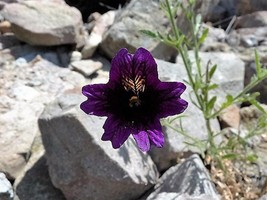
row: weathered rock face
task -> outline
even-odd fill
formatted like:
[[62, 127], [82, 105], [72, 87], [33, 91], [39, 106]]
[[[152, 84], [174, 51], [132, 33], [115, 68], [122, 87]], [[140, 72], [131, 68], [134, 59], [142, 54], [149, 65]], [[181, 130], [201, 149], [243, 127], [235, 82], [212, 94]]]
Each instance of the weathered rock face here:
[[115, 18], [116, 12], [114, 11], [110, 11], [98, 17], [95, 22], [91, 32], [87, 39], [86, 40], [85, 46], [83, 48], [81, 52], [83, 58], [88, 58], [92, 56], [101, 42], [102, 42], [103, 36], [103, 35], [107, 30], [113, 23]]
[[68, 89], [72, 89], [75, 86], [80, 86], [84, 84], [84, 78], [76, 72], [73, 72], [69, 69], [59, 67], [39, 57], [29, 64], [25, 59], [21, 58], [9, 64], [3, 64], [0, 70], [0, 85], [1, 83], [0, 94], [1, 99], [0, 108], [0, 170], [6, 173], [8, 177], [12, 179], [16, 178], [25, 165], [28, 159], [30, 150], [35, 136], [38, 131], [37, 119], [46, 104], [55, 98], [55, 96]]
[[20, 3], [7, 4], [1, 12], [5, 19], [11, 22], [13, 31], [17, 38], [29, 44], [34, 45], [42, 45], [46, 46], [68, 44], [77, 44], [77, 46], [82, 46], [84, 43], [82, 22], [82, 18], [80, 12], [75, 8], [70, 7], [67, 5], [50, 2], [29, 1], [25, 1]]
[[[241, 91], [243, 87], [244, 77], [244, 64], [238, 57], [233, 54], [225, 53], [200, 53], [200, 57], [202, 58], [202, 66], [205, 66], [210, 59], [212, 64], [218, 64], [217, 69], [212, 80], [220, 86], [213, 94], [217, 96], [218, 102], [223, 102], [227, 93], [235, 95]], [[178, 152], [189, 151], [199, 151], [199, 149], [188, 146], [183, 141], [193, 142], [178, 132], [166, 126], [164, 130], [165, 134], [165, 146], [161, 149], [152, 149], [151, 154], [153, 159], [157, 164], [159, 171], [168, 168], [176, 159]], [[207, 139], [207, 133], [205, 125], [205, 121], [201, 113], [197, 107], [192, 104], [189, 95], [192, 90], [190, 86], [188, 86], [182, 97], [188, 101], [189, 105], [187, 109], [184, 113], [185, 117], [182, 118], [182, 125], [185, 132], [190, 136], [196, 139]], [[182, 81], [187, 78], [186, 71], [179, 57], [178, 59], [178, 63], [174, 64], [158, 60], [157, 60], [159, 76], [162, 81]], [[220, 130], [220, 129], [217, 119], [212, 122], [212, 129], [216, 132]], [[171, 126], [177, 129], [181, 128], [180, 120], [179, 119], [172, 122]], [[192, 56], [192, 52], [188, 55]]]
[[258, 27], [262, 27], [267, 25], [267, 11], [259, 11], [257, 12], [256, 12], [249, 14], [238, 17], [236, 23], [236, 28], [245, 28]]
[[16, 198], [20, 200], [65, 200], [65, 198], [61, 192], [61, 191], [57, 189], [53, 186], [49, 176], [47, 163], [44, 155], [45, 153], [42, 143], [40, 133], [39, 133], [35, 139], [31, 151], [31, 156], [24, 169], [19, 175], [16, 179], [14, 185], [15, 190]]
[[42, 135], [43, 141], [46, 151], [46, 155], [49, 167], [49, 174], [54, 185], [62, 191], [68, 200], [100, 199], [114, 199], [118, 200], [139, 198], [138, 197], [156, 183], [158, 177], [158, 173], [156, 167], [149, 156], [141, 152], [136, 146], [133, 140], [128, 140], [124, 146], [117, 150], [112, 149], [111, 144], [100, 140], [101, 136], [104, 119], [85, 115], [76, 105], [82, 102], [81, 95], [64, 95], [55, 102], [47, 107], [39, 120], [39, 125]]
[[108, 57], [112, 58], [119, 49], [123, 47], [127, 48], [130, 52], [134, 52], [136, 48], [141, 47], [141, 46], [151, 51], [152, 55], [157, 58], [166, 60], [170, 60], [171, 57], [176, 54], [173, 49], [164, 45], [158, 41], [151, 39], [151, 38], [140, 33], [139, 30], [144, 29], [150, 30], [152, 31], [156, 30], [165, 34], [168, 29], [168, 21], [164, 14], [160, 8], [158, 1], [154, 0], [150, 1], [142, 0], [132, 0], [127, 6], [118, 13], [115, 19], [114, 23], [104, 36], [103, 41], [101, 45], [101, 50], [105, 52]]
[[0, 199], [3, 200], [12, 200], [14, 196], [13, 189], [11, 184], [7, 179], [4, 173], [0, 172]]
[[202, 162], [200, 158], [195, 154], [188, 158], [182, 163], [172, 167], [163, 174], [154, 188], [154, 191], [148, 196], [147, 200], [154, 200], [159, 194], [163, 192], [170, 193], [183, 194], [187, 194], [190, 196], [211, 195], [212, 199], [217, 199], [219, 200], [219, 196], [216, 191], [215, 187], [210, 178], [208, 172]]

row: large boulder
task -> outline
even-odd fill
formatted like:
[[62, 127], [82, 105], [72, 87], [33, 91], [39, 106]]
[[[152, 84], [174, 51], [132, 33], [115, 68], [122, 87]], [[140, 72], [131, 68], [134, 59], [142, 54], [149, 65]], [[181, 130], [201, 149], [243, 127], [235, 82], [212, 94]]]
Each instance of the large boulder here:
[[153, 162], [150, 157], [139, 150], [132, 138], [127, 141], [124, 146], [116, 150], [112, 148], [110, 143], [101, 141], [102, 128], [105, 119], [84, 114], [77, 105], [83, 101], [81, 94], [77, 95], [73, 94], [64, 95], [57, 99], [55, 102], [46, 107], [39, 120], [39, 125], [42, 135], [43, 142], [46, 150], [46, 156], [49, 167], [49, 174], [54, 185], [62, 191], [68, 200], [78, 200], [93, 199], [102, 200], [106, 199], [115, 200], [133, 199], [137, 198], [155, 184], [158, 178], [158, 172]]
[[127, 48], [129, 51], [134, 52], [136, 48], [141, 46], [147, 49], [157, 58], [166, 60], [170, 60], [171, 57], [176, 54], [173, 49], [163, 44], [159, 41], [157, 41], [139, 32], [141, 29], [145, 29], [153, 31], [155, 30], [162, 33], [167, 32], [170, 28], [169, 23], [163, 12], [160, 8], [159, 2], [156, 0], [147, 1], [145, 0], [132, 0], [129, 4], [118, 13], [113, 24], [104, 36], [101, 46], [101, 50], [105, 52], [111, 59], [119, 49], [123, 47]]
[[84, 44], [83, 25], [81, 14], [77, 9], [64, 4], [54, 3], [56, 2], [32, 1], [26, 1], [19, 3], [13, 3], [5, 5], [5, 6], [1, 13], [4, 17], [6, 19], [11, 22], [12, 29], [17, 38], [29, 44], [34, 45], [42, 45], [46, 46], [68, 44], [77, 44], [77, 46], [81, 46]]

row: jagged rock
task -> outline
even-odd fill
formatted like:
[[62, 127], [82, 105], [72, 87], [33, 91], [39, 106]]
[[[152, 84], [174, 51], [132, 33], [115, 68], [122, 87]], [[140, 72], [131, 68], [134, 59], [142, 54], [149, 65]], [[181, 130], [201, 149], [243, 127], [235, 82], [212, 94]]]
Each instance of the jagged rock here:
[[65, 200], [65, 198], [61, 192], [53, 186], [49, 176], [47, 163], [44, 155], [45, 153], [42, 143], [40, 133], [36, 137], [32, 146], [31, 152], [31, 156], [25, 167], [23, 171], [19, 174], [14, 183], [16, 198], [20, 200]]
[[8, 179], [6, 177], [4, 173], [0, 172], [0, 199], [3, 200], [13, 200], [14, 194], [12, 186]]
[[168, 21], [164, 14], [160, 8], [158, 1], [154, 0], [150, 1], [142, 0], [132, 0], [127, 6], [117, 13], [116, 18], [114, 23], [106, 33], [100, 46], [101, 50], [106, 53], [108, 57], [112, 58], [119, 49], [124, 47], [128, 49], [130, 52], [134, 52], [137, 48], [141, 46], [147, 49], [151, 52], [153, 56], [160, 59], [168, 60], [177, 53], [171, 48], [139, 32], [139, 30], [144, 29], [150, 30], [152, 31], [156, 30], [162, 33], [166, 32], [169, 28]]
[[257, 12], [256, 12], [249, 14], [238, 17], [235, 25], [237, 29], [238, 28], [245, 28], [258, 27], [262, 27], [267, 25], [267, 19], [266, 21], [267, 15], [267, 11], [259, 11]]
[[86, 59], [88, 60], [83, 60], [72, 62], [71, 65], [75, 71], [79, 72], [85, 76], [88, 77], [93, 74], [98, 70], [102, 68], [103, 66], [103, 64], [101, 62], [97, 61], [90, 60]]
[[68, 44], [77, 44], [77, 46], [82, 46], [84, 43], [82, 23], [82, 18], [80, 12], [75, 8], [67, 6], [69, 5], [60, 4], [52, 2], [34, 1], [23, 1], [25, 2], [8, 4], [7, 3], [1, 13], [4, 17], [6, 19], [11, 22], [12, 29], [17, 38], [29, 44], [34, 45], [41, 45], [46, 46]]
[[240, 122], [240, 116], [239, 111], [240, 113], [240, 109], [237, 105], [233, 104], [224, 110], [219, 117], [221, 126], [222, 128], [231, 127], [237, 129], [239, 128]]
[[218, 200], [218, 198], [211, 195], [202, 194], [202, 195], [195, 196], [191, 196], [187, 194], [183, 194], [171, 192], [170, 193], [164, 192], [158, 194], [152, 199], [155, 200]]
[[84, 85], [84, 77], [78, 73], [65, 68], [61, 68], [41, 58], [36, 58], [35, 62], [27, 63], [26, 59], [21, 58], [16, 60], [13, 64], [9, 65], [10, 64], [3, 65], [0, 69], [0, 83], [2, 86], [0, 89], [1, 98], [0, 109], [0, 139], [1, 143], [0, 148], [0, 170], [7, 174], [8, 178], [15, 179], [28, 161], [30, 149], [35, 136], [38, 131], [37, 119], [46, 104], [54, 99], [56, 95], [60, 94], [66, 90], [74, 88], [74, 86], [79, 86]]
[[21, 44], [20, 43], [20, 41], [12, 34], [8, 34], [10, 35], [0, 35], [0, 50], [8, 48], [13, 46]]
[[[210, 199], [214, 200], [218, 200], [220, 199], [215, 187], [210, 178], [209, 174], [198, 155], [194, 154], [181, 163], [174, 166], [169, 169], [163, 174], [154, 188], [154, 191], [148, 196], [146, 200], [154, 200], [155, 198], [159, 198], [159, 194], [163, 192], [170, 193], [183, 194], [187, 194], [191, 197], [197, 197], [201, 195], [210, 195]], [[192, 198], [187, 198], [190, 199]], [[202, 199], [204, 198], [199, 198]]]
[[[213, 81], [219, 85], [219, 88], [214, 93], [217, 97], [217, 102], [223, 102], [227, 93], [234, 95], [241, 91], [243, 87], [244, 77], [244, 64], [238, 57], [231, 53], [222, 53], [200, 53], [200, 57], [202, 58], [202, 66], [206, 66], [206, 64], [210, 59], [213, 64], [218, 64], [217, 70], [214, 75]], [[160, 171], [165, 169], [172, 165], [176, 160], [178, 152], [189, 151], [198, 152], [200, 151], [196, 147], [188, 146], [183, 142], [193, 142], [191, 140], [171, 128], [166, 126], [164, 130], [165, 134], [165, 146], [161, 149], [152, 149], [151, 154], [153, 159], [157, 164]], [[202, 114], [196, 106], [192, 104], [189, 95], [192, 90], [188, 85], [187, 88], [182, 97], [190, 103], [184, 114], [186, 116], [182, 118], [182, 124], [184, 132], [195, 139], [201, 139], [199, 140], [207, 139], [207, 131], [205, 125], [205, 121]], [[157, 60], [159, 76], [162, 81], [182, 81], [188, 78], [184, 67], [179, 57], [178, 59], [178, 63], [174, 64], [158, 60]], [[217, 120], [212, 120], [212, 129], [217, 133], [220, 129], [220, 128]], [[171, 126], [179, 130], [180, 124], [180, 120], [178, 119], [172, 122]], [[192, 57], [192, 52], [188, 54]], [[219, 143], [220, 139], [221, 138], [217, 138]]]
[[83, 101], [80, 94], [78, 95], [64, 95], [60, 97], [53, 103], [46, 107], [39, 120], [39, 125], [42, 135], [44, 145], [47, 153], [46, 155], [49, 167], [49, 174], [54, 185], [62, 191], [67, 199], [71, 200], [98, 199], [112, 199], [116, 200], [125, 199], [133, 199], [137, 198], [156, 183], [158, 177], [158, 173], [156, 167], [150, 157], [139, 150], [133, 140], [128, 140], [124, 146], [117, 150], [111, 148], [111, 144], [106, 142], [101, 141], [102, 127], [104, 123], [104, 118], [89, 116], [83, 113], [77, 105]]
[[88, 58], [92, 57], [98, 46], [102, 41], [103, 35], [106, 31], [107, 31], [108, 27], [112, 25], [114, 21], [116, 13], [115, 11], [110, 11], [106, 13], [97, 18], [95, 22], [94, 26], [90, 34], [86, 40], [85, 46], [83, 48], [81, 52], [82, 52], [82, 57], [84, 58]]

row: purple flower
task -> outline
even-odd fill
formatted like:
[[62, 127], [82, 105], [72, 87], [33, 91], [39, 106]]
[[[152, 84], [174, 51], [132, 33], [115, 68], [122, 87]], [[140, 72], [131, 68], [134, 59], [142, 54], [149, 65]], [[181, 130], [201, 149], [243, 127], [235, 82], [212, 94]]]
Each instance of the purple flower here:
[[187, 87], [182, 82], [161, 82], [158, 78], [157, 65], [150, 52], [143, 48], [138, 48], [134, 55], [129, 53], [126, 49], [121, 49], [113, 59], [111, 63], [110, 76], [107, 84], [101, 84], [87, 85], [82, 88], [82, 92], [88, 99], [82, 103], [80, 107], [85, 113], [100, 116], [107, 116], [107, 119], [103, 126], [104, 132], [101, 139], [104, 141], [111, 141], [113, 148], [118, 148], [126, 141], [130, 134], [132, 134], [137, 144], [142, 151], [148, 151], [151, 145], [158, 147], [162, 147], [164, 143], [164, 137], [160, 122], [160, 118], [178, 114], [183, 112], [187, 107], [188, 103], [179, 97]]

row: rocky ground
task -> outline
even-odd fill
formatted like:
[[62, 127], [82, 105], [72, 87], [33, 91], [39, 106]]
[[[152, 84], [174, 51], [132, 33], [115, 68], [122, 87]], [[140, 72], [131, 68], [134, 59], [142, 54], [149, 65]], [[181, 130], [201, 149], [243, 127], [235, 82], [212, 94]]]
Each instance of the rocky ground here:
[[[179, 200], [188, 199], [267, 199], [267, 158], [267, 131], [263, 130], [262, 135], [252, 138], [251, 145], [258, 153], [259, 159], [248, 173], [255, 187], [247, 191], [236, 190], [233, 196], [233, 187], [242, 188], [239, 184], [222, 185], [220, 171], [207, 170], [196, 149], [185, 145], [185, 137], [165, 126], [166, 145], [161, 149], [153, 149], [147, 154], [141, 153], [131, 139], [121, 148], [117, 150], [112, 149], [110, 143], [101, 141], [102, 126], [105, 119], [86, 115], [79, 109], [79, 104], [85, 99], [81, 94], [81, 87], [86, 84], [107, 82], [109, 74], [110, 60], [120, 48], [125, 47], [132, 51], [141, 46], [150, 50], [157, 60], [160, 79], [167, 81], [182, 81], [187, 75], [180, 58], [173, 49], [143, 35], [138, 30], [143, 29], [163, 31], [169, 30], [169, 24], [156, 1], [137, 0], [125, 1], [114, 1], [109, 6], [108, 1], [90, 1], [38, 0], [33, 1], [21, 0], [0, 0], [0, 161], [0, 200], [45, 200], [130, 199], [148, 200], [173, 199]], [[201, 2], [196, 9], [204, 18], [203, 27], [209, 27], [209, 35], [202, 46], [200, 55], [204, 66], [209, 61], [218, 64], [218, 70], [214, 76], [214, 80], [219, 86], [216, 94], [220, 103], [227, 94], [237, 94], [255, 73], [254, 48], [258, 50], [263, 65], [267, 64], [267, 4], [265, 0], [209, 0]], [[248, 126], [260, 117], [253, 106], [241, 107], [233, 104], [218, 120], [213, 121], [212, 128], [218, 131], [223, 128], [227, 134], [246, 133]], [[207, 138], [204, 122], [199, 111], [193, 104], [189, 104], [183, 126], [189, 135], [201, 139]], [[267, 111], [267, 90], [265, 81], [252, 90], [261, 93], [259, 100]], [[177, 22], [183, 31], [188, 31], [186, 22], [181, 13]], [[189, 86], [183, 97], [190, 102], [189, 94], [191, 89]], [[244, 198], [239, 197], [243, 193], [247, 193]], [[179, 126], [176, 120], [172, 126]]]

